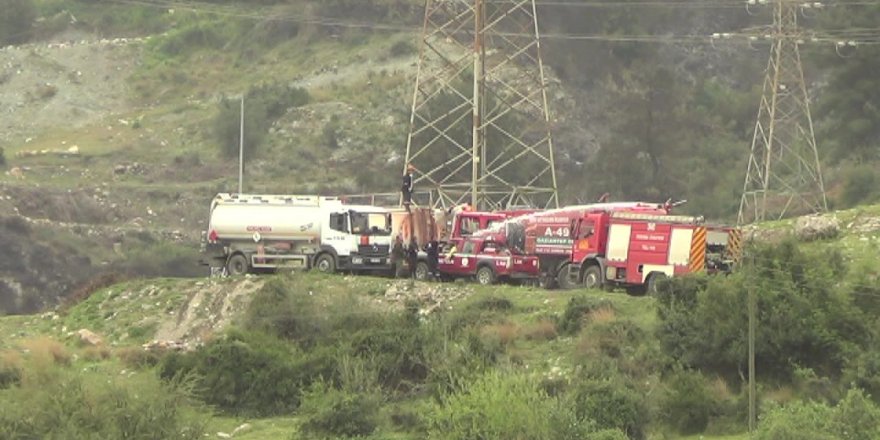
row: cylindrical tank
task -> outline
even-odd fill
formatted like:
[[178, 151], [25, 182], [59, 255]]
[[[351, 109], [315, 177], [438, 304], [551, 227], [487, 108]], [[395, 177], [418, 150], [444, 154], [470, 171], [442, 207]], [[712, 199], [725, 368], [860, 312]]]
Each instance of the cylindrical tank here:
[[218, 240], [236, 240], [245, 239], [257, 241], [268, 240], [280, 240], [284, 241], [299, 240], [320, 240], [321, 228], [326, 216], [342, 208], [342, 204], [336, 200], [324, 200], [318, 197], [298, 196], [240, 196], [232, 197], [219, 195], [214, 201], [210, 216], [209, 229]]

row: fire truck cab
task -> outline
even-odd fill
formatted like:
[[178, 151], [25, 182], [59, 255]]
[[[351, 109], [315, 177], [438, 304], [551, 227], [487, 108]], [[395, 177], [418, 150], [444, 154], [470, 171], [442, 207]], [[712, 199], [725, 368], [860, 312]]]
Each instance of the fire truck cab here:
[[480, 284], [487, 285], [500, 281], [536, 278], [539, 274], [539, 268], [538, 259], [533, 256], [520, 255], [512, 251], [502, 242], [495, 240], [491, 237], [474, 236], [462, 240], [459, 248], [453, 248], [439, 259], [438, 269], [446, 278], [475, 278]]

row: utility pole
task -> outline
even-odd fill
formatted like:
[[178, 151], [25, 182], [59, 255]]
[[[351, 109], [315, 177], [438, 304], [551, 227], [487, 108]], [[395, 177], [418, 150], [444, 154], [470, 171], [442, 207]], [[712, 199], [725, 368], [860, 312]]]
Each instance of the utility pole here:
[[773, 23], [766, 36], [773, 41], [763, 87], [738, 216], [738, 224], [781, 218], [786, 215], [827, 210], [827, 202], [810, 110], [809, 98], [804, 78], [799, 48], [807, 39], [798, 26], [798, 9], [804, 6], [801, 0], [769, 0], [773, 5]]
[[243, 171], [244, 163], [243, 159], [244, 143], [244, 93], [241, 97], [240, 116], [240, 140], [239, 163], [239, 172], [238, 193], [241, 194], [243, 193]]
[[473, 104], [472, 109], [473, 113], [472, 132], [472, 169], [471, 192], [471, 206], [479, 207], [479, 199], [478, 184], [482, 169], [480, 161], [483, 156], [484, 149], [482, 121], [483, 90], [483, 70], [485, 54], [484, 35], [484, 12], [485, 0], [475, 0], [474, 12], [475, 18], [473, 84]]
[[416, 181], [419, 186], [436, 191], [435, 207], [448, 207], [468, 202], [476, 207], [490, 209], [524, 205], [546, 208], [558, 207], [557, 187], [545, 73], [542, 58], [535, 0], [425, 0], [425, 13], [406, 149], [405, 164], [414, 163], [421, 172]]
[[748, 295], [748, 360], [749, 400], [749, 410], [748, 417], [749, 433], [754, 433], [756, 425], [756, 394], [755, 371], [755, 356], [756, 310], [756, 301], [753, 280], [749, 280]]

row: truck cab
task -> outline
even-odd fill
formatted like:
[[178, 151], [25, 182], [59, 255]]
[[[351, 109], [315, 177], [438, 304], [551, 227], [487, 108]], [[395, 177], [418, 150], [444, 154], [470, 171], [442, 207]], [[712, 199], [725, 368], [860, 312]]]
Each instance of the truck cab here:
[[486, 285], [501, 281], [535, 278], [539, 271], [537, 257], [521, 255], [512, 251], [503, 243], [495, 240], [490, 237], [470, 237], [462, 239], [460, 250], [454, 248], [448, 253], [440, 257], [438, 267], [439, 271], [445, 276], [451, 278], [474, 278], [481, 284]]

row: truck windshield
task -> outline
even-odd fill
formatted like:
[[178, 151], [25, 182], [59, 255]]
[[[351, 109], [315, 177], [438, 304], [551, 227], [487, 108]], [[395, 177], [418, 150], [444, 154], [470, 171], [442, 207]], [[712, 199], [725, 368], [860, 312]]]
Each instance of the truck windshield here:
[[352, 234], [367, 235], [391, 235], [391, 225], [390, 216], [385, 213], [367, 213], [351, 211], [350, 214]]

